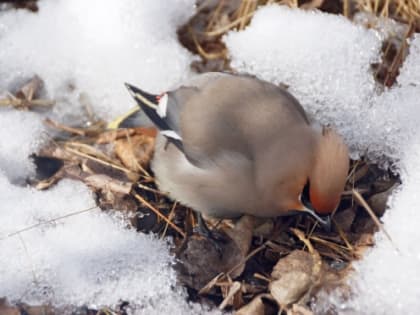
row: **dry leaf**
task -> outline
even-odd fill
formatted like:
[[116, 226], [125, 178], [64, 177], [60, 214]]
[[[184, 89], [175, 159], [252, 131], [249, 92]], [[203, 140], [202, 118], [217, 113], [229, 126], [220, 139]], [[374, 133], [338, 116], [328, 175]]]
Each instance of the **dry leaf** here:
[[257, 296], [252, 300], [252, 301], [235, 312], [235, 315], [264, 315], [265, 313], [265, 307], [262, 298], [267, 295], [265, 294], [261, 294]]
[[243, 216], [236, 224], [233, 229], [224, 231], [228, 235], [225, 242], [220, 242], [221, 254], [215, 247], [211, 240], [202, 237], [194, 236], [189, 239], [184, 250], [179, 255], [179, 261], [177, 268], [179, 272], [178, 277], [181, 282], [197, 290], [202, 289], [205, 285], [210, 291], [213, 286], [206, 286], [211, 280], [221, 273], [229, 273], [230, 277], [234, 279], [240, 275], [243, 271], [245, 266], [245, 258], [248, 253], [251, 244], [253, 224], [253, 218], [248, 216]]
[[386, 209], [388, 199], [394, 191], [399, 185], [400, 184], [396, 183], [395, 184], [386, 190], [382, 192], [372, 195], [367, 201], [370, 206], [375, 213], [379, 217], [383, 215]]
[[128, 195], [130, 192], [132, 187], [132, 183], [120, 181], [103, 174], [96, 174], [88, 176], [84, 179], [85, 183], [90, 186], [103, 192], [108, 192], [124, 194]]
[[297, 304], [293, 304], [291, 309], [287, 311], [287, 315], [313, 315], [313, 312], [308, 309], [305, 307]]
[[280, 259], [278, 263], [274, 267], [271, 275], [274, 280], [269, 285], [269, 291], [281, 307], [285, 307], [296, 302], [301, 299], [310, 288], [312, 284], [312, 274], [314, 262], [311, 254], [301, 250], [296, 250], [284, 258]]
[[116, 140], [123, 138], [127, 138], [127, 136], [143, 135], [151, 138], [155, 138], [157, 134], [157, 129], [154, 127], [137, 127], [135, 128], [131, 128], [111, 130], [108, 130], [100, 134], [96, 140], [97, 145], [98, 144], [103, 144], [112, 143]]
[[120, 139], [115, 142], [115, 152], [118, 157], [121, 161], [125, 167], [135, 172], [139, 172], [143, 170], [143, 167], [148, 164], [152, 156], [154, 148], [154, 138], [148, 136], [142, 135], [135, 135]]
[[340, 211], [339, 211], [334, 215], [333, 219], [336, 224], [345, 232], [349, 232], [354, 221], [356, 214], [355, 210], [351, 207], [344, 210]]

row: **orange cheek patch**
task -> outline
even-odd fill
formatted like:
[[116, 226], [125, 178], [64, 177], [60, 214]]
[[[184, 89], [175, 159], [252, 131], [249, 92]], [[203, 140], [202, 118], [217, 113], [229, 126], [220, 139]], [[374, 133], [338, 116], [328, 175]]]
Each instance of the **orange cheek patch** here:
[[310, 201], [316, 212], [320, 214], [328, 214], [333, 212], [335, 208], [338, 203], [337, 201], [331, 198], [326, 197], [322, 197], [317, 193], [311, 190], [310, 195]]

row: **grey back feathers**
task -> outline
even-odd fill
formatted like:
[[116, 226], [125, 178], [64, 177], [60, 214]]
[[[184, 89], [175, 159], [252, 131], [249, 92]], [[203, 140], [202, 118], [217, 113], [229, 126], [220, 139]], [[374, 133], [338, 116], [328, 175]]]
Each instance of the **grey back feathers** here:
[[[163, 136], [158, 137], [155, 155], [152, 166], [163, 190], [167, 191], [175, 198], [199, 211], [218, 217], [236, 217], [244, 213], [248, 213], [260, 216], [280, 216], [279, 208], [285, 211], [290, 204], [297, 203], [299, 194], [307, 180], [308, 169], [312, 162], [316, 136], [309, 124], [303, 109], [295, 99], [283, 89], [268, 83], [247, 77], [241, 77], [224, 74], [207, 74], [169, 94], [177, 107], [179, 132], [182, 138], [184, 154], [172, 146], [166, 146]], [[294, 181], [298, 183], [294, 189], [278, 190], [282, 185], [287, 186], [287, 181]]]
[[251, 160], [260, 146], [264, 146], [267, 140], [278, 137], [287, 130], [287, 127], [296, 124], [307, 124], [308, 121], [302, 107], [287, 91], [272, 84], [247, 77], [241, 77], [224, 74], [209, 74], [194, 83], [196, 89], [186, 97], [178, 97], [178, 102], [183, 104], [180, 113], [180, 130], [183, 140], [185, 153], [192, 159], [198, 161], [215, 156], [222, 150], [241, 153]]

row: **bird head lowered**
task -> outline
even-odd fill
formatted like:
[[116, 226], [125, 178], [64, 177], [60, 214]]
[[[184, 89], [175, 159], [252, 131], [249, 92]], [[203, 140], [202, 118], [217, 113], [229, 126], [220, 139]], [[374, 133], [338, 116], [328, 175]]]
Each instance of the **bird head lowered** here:
[[[328, 230], [330, 226], [330, 219], [329, 215], [335, 211], [341, 199], [349, 169], [349, 155], [348, 148], [341, 137], [333, 130], [328, 128], [324, 128], [316, 149], [314, 163], [309, 175], [308, 188], [308, 200], [300, 202], [301, 207], [297, 210], [305, 212], [313, 216]], [[327, 216], [322, 218], [320, 215]]]

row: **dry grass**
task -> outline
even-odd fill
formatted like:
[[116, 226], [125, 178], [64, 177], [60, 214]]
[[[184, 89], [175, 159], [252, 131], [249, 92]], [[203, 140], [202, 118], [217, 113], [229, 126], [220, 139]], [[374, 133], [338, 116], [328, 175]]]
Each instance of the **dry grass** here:
[[358, 12], [367, 12], [377, 16], [391, 18], [408, 26], [406, 34], [400, 38], [386, 41], [383, 50], [383, 60], [381, 64], [375, 66], [375, 77], [377, 81], [389, 87], [393, 85], [395, 81], [408, 50], [408, 40], [415, 31], [420, 31], [420, 1], [416, 0], [345, 0], [341, 1], [333, 0], [305, 0], [301, 1], [295, 0], [243, 0], [233, 1], [222, 0], [218, 1], [201, 1], [196, 14], [178, 32], [181, 43], [191, 51], [201, 56], [201, 61], [194, 64], [195, 69], [200, 72], [215, 71], [230, 71], [230, 67], [226, 48], [222, 40], [223, 35], [232, 30], [242, 30], [249, 24], [258, 7], [275, 3], [308, 10], [315, 9], [331, 13], [341, 14], [351, 19]]

